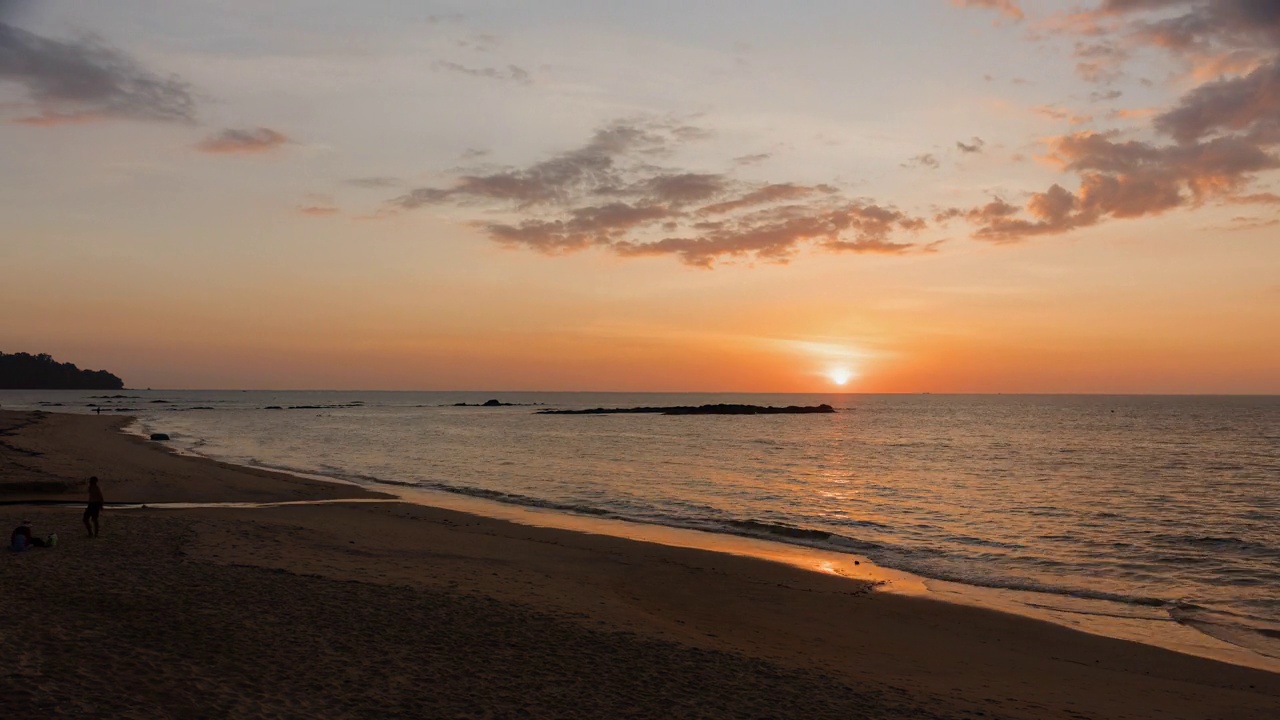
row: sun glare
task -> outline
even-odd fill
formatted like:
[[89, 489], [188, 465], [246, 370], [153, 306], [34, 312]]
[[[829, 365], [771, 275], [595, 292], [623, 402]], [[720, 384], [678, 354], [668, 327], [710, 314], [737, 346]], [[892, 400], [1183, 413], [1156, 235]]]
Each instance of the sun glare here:
[[850, 370], [841, 368], [831, 370], [827, 374], [828, 378], [835, 384], [841, 386], [845, 385], [851, 380], [854, 375]]

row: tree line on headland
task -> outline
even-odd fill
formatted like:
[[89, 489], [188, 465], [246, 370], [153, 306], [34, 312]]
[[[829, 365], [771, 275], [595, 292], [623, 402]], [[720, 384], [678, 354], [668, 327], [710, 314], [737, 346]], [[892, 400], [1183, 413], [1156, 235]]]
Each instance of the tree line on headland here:
[[0, 352], [0, 389], [86, 389], [97, 390], [122, 389], [125, 385], [119, 377], [104, 370], [82, 370], [70, 362], [59, 363], [48, 354], [6, 353]]

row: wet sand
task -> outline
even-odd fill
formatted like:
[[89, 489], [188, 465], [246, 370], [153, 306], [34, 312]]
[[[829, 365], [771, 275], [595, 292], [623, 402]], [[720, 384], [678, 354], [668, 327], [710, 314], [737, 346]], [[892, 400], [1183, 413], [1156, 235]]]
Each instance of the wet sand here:
[[[1272, 718], [1280, 706], [1280, 675], [1210, 661], [998, 612], [872, 591], [867, 583], [747, 557], [520, 524], [402, 502], [249, 508], [104, 511], [102, 538], [84, 538], [79, 509], [0, 507], [0, 529], [30, 517], [38, 534], [59, 532], [59, 548], [0, 555], [0, 585], [24, 610], [0, 612], [0, 640], [9, 661], [0, 677], [0, 704], [16, 716], [193, 717], [751, 717]], [[0, 412], [0, 500], [83, 496], [83, 479], [97, 474], [109, 501], [259, 501], [372, 496], [363, 490], [173, 455], [146, 441], [119, 434], [120, 418]]]

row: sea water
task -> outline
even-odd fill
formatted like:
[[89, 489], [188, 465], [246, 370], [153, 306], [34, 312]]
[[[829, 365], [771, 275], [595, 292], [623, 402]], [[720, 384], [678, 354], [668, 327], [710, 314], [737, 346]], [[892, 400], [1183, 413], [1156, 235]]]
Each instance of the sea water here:
[[[377, 485], [411, 486], [578, 514], [739, 535], [850, 553], [929, 579], [1026, 593], [1028, 607], [1093, 600], [1082, 612], [1170, 621], [1271, 658], [1280, 658], [1280, 397], [829, 395], [191, 391], [35, 392], [2, 391], [0, 406], [138, 415], [143, 432], [167, 432], [185, 450], [214, 458]], [[736, 416], [540, 415], [540, 409], [720, 404], [834, 405], [836, 414]], [[459, 408], [493, 398], [515, 405]]]

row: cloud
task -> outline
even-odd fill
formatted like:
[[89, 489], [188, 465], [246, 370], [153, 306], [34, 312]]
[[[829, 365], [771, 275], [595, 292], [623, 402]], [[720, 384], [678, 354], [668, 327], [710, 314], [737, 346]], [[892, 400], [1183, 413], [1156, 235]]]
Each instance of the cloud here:
[[312, 205], [308, 206], [302, 206], [297, 209], [302, 214], [313, 217], [327, 217], [340, 214], [340, 210], [330, 205]]
[[459, 176], [450, 186], [416, 188], [390, 201], [401, 209], [445, 205], [511, 215], [509, 220], [477, 220], [472, 223], [499, 244], [557, 255], [599, 246], [626, 257], [672, 255], [689, 265], [708, 268], [725, 259], [740, 258], [784, 262], [805, 245], [822, 251], [895, 254], [918, 250], [916, 243], [894, 240], [898, 234], [919, 232], [926, 222], [891, 206], [845, 197], [834, 186], [793, 183], [751, 183], [720, 172], [700, 172], [656, 166], [653, 158], [671, 156], [682, 147], [712, 135], [704, 129], [658, 120], [619, 121], [597, 130], [584, 145], [522, 168]]
[[1202, 81], [1224, 74], [1248, 73], [1274, 54], [1280, 43], [1280, 4], [1272, 0], [1104, 0], [1093, 9], [1058, 17], [1047, 27], [1092, 38], [1077, 45], [1078, 69], [1087, 80], [1106, 81], [1118, 78], [1120, 67], [1138, 47], [1154, 47], [1169, 51], [1189, 66], [1192, 77]]
[[818, 193], [833, 194], [838, 191], [833, 187], [828, 185], [809, 186], [789, 183], [767, 184], [752, 190], [740, 196], [702, 207], [698, 212], [703, 215], [716, 215], [734, 212], [743, 209], [787, 201], [795, 201]]
[[492, 67], [474, 68], [447, 61], [439, 61], [434, 65], [438, 68], [474, 77], [513, 82], [520, 84], [529, 84], [533, 81], [527, 71], [513, 64], [501, 69]]
[[1274, 61], [1260, 67], [1243, 77], [1228, 78], [1202, 85], [1188, 93], [1177, 107], [1155, 118], [1155, 128], [1182, 143], [1194, 142], [1212, 133], [1247, 131], [1260, 142], [1275, 143], [1280, 142], [1280, 54]]
[[[1280, 2], [1253, 0], [1104, 0], [1095, 9], [1058, 19], [1058, 26], [1091, 38], [1077, 47], [1077, 56], [1099, 58], [1106, 72], [1117, 72], [1133, 47], [1146, 46], [1167, 49], [1181, 56], [1248, 58], [1234, 65], [1239, 72], [1200, 83], [1184, 93], [1172, 107], [1155, 111], [1120, 111], [1110, 117], [1151, 118], [1149, 134], [1130, 140], [1116, 132], [1083, 130], [1048, 140], [1048, 159], [1077, 178], [1074, 191], [1057, 182], [1046, 191], [1031, 193], [1021, 208], [999, 199], [978, 208], [945, 210], [937, 219], [963, 218], [974, 224], [976, 238], [997, 242], [1011, 242], [1035, 236], [1061, 233], [1111, 220], [1143, 217], [1214, 201], [1269, 204], [1274, 193], [1247, 193], [1257, 176], [1280, 167]], [[1051, 107], [1041, 107], [1038, 111], [1080, 125], [1093, 120]]]
[[1245, 138], [1228, 136], [1197, 143], [1164, 145], [1138, 141], [1119, 141], [1111, 135], [1083, 131], [1052, 140], [1051, 158], [1080, 176], [1079, 188], [1073, 193], [1056, 183], [1046, 192], [1033, 194], [1024, 209], [1027, 219], [1006, 203], [971, 210], [963, 215], [977, 226], [975, 237], [1004, 243], [1038, 235], [1057, 234], [1098, 223], [1108, 218], [1133, 218], [1154, 215], [1179, 207], [1200, 204], [1215, 197], [1232, 198], [1259, 172], [1280, 168], [1280, 159]]
[[22, 87], [27, 95], [28, 115], [20, 119], [25, 125], [44, 126], [112, 119], [169, 122], [190, 122], [194, 119], [195, 103], [187, 84], [175, 76], [161, 76], [145, 68], [126, 55], [92, 38], [64, 41], [49, 39], [0, 22], [0, 81], [10, 81]]
[[689, 236], [667, 237], [652, 241], [623, 241], [615, 244], [615, 250], [625, 256], [676, 254], [686, 264], [710, 269], [716, 261], [726, 257], [750, 257], [773, 261], [786, 261], [800, 244], [812, 243], [825, 250], [836, 252], [900, 254], [913, 250], [914, 244], [893, 242], [888, 239], [897, 229], [920, 230], [925, 222], [895, 209], [855, 202], [827, 209], [790, 206], [729, 222], [715, 224], [705, 232]]
[[956, 142], [956, 147], [962, 152], [968, 154], [977, 153], [981, 153], [985, 145], [985, 141], [978, 137], [973, 137], [970, 143], [966, 143], [959, 141]]
[[1003, 15], [1016, 21], [1024, 20], [1025, 16], [1018, 0], [952, 0], [953, 4], [960, 7], [990, 9], [999, 11]]
[[1053, 105], [1041, 105], [1032, 109], [1038, 114], [1056, 120], [1068, 122], [1071, 125], [1081, 125], [1091, 123], [1094, 119], [1092, 115], [1075, 114]]
[[289, 142], [289, 138], [275, 130], [263, 127], [249, 129], [226, 129], [205, 139], [196, 146], [199, 151], [214, 154], [252, 154], [272, 151]]
[[732, 159], [732, 162], [737, 165], [745, 166], [758, 164], [770, 159], [771, 154], [767, 153], [757, 153], [740, 156]]
[[404, 181], [396, 177], [382, 176], [370, 176], [372, 177], [352, 178], [344, 181], [345, 184], [357, 187], [371, 189], [375, 189], [399, 187], [403, 185]]
[[931, 169], [938, 169], [940, 166], [940, 160], [932, 153], [925, 153], [912, 158], [902, 165], [904, 167], [925, 167]]
[[1233, 217], [1229, 225], [1213, 228], [1204, 228], [1207, 230], [1212, 230], [1233, 232], [1259, 229], [1280, 226], [1280, 218], [1254, 218], [1240, 216], [1242, 217]]
[[1280, 194], [1269, 192], [1264, 192], [1260, 193], [1232, 197], [1228, 200], [1235, 204], [1275, 204], [1280, 205]]

